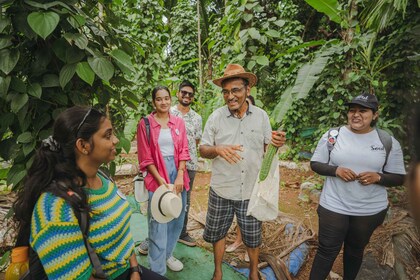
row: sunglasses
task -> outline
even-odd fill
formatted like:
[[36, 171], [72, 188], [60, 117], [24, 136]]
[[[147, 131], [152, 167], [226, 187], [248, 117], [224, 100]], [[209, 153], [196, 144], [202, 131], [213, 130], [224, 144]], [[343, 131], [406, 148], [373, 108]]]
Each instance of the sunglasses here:
[[188, 96], [187, 95], [192, 98], [194, 97], [194, 92], [190, 92], [183, 90], [180, 91], [182, 95], [182, 97]]
[[84, 116], [82, 120], [77, 127], [76, 131], [76, 135], [77, 135], [80, 129], [85, 122], [87, 118], [90, 114], [93, 108], [91, 107]]

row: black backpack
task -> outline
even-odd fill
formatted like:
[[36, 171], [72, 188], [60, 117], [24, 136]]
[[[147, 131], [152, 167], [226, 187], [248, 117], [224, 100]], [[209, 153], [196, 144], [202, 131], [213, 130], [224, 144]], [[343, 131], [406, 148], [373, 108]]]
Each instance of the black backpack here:
[[[29, 247], [29, 270], [21, 278], [21, 280], [49, 280], [37, 253], [32, 248], [29, 243], [29, 238], [30, 226], [20, 229], [18, 236], [17, 246], [20, 246], [24, 245]], [[79, 225], [81, 229], [84, 241], [91, 263], [93, 267], [94, 273], [96, 279], [106, 279], [107, 277], [103, 271], [98, 257], [94, 249], [93, 249], [88, 241], [88, 213], [87, 209], [78, 208], [72, 207], [75, 214], [78, 220]], [[65, 195], [60, 196], [67, 201], [73, 200], [81, 201], [81, 197], [77, 194], [69, 190], [67, 186], [62, 182], [53, 181], [51, 184], [56, 184], [52, 187], [57, 187], [63, 190]], [[101, 170], [97, 171], [104, 177], [111, 180], [108, 175]]]

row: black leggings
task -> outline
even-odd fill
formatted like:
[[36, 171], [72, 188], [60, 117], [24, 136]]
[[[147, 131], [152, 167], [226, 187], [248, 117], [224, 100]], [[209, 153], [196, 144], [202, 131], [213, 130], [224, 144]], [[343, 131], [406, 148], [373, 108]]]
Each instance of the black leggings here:
[[344, 242], [344, 253], [343, 257], [344, 275], [343, 280], [351, 280], [355, 279], [359, 271], [363, 258], [364, 249], [368, 242], [374, 230], [384, 221], [387, 209], [384, 210], [374, 215], [368, 216], [351, 216], [336, 213], [319, 206], [317, 210], [319, 218], [319, 243], [317, 252], [312, 267], [310, 275], [310, 280], [324, 280], [326, 279], [341, 248]]

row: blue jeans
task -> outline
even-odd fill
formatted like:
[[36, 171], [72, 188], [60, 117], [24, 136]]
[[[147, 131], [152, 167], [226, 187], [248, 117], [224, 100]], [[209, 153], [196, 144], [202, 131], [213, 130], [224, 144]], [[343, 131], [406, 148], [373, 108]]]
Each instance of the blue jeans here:
[[192, 170], [187, 170], [190, 180], [189, 186], [190, 188], [188, 192], [187, 190], [186, 203], [186, 211], [185, 216], [184, 223], [180, 236], [180, 238], [184, 237], [188, 235], [187, 230], [188, 217], [190, 206], [190, 199], [193, 186], [194, 179], [195, 177], [196, 171]]
[[[159, 223], [151, 216], [150, 202], [148, 206], [148, 228], [149, 242], [148, 259], [151, 270], [161, 275], [165, 275], [166, 271], [166, 260], [171, 257], [182, 229], [185, 215], [186, 197], [186, 191], [184, 190], [181, 194], [183, 206], [183, 210], [178, 218], [174, 219], [168, 223]], [[169, 174], [170, 183], [174, 183], [177, 176], [177, 171], [173, 157], [164, 157], [166, 167]], [[149, 192], [149, 203], [153, 196], [154, 192]]]

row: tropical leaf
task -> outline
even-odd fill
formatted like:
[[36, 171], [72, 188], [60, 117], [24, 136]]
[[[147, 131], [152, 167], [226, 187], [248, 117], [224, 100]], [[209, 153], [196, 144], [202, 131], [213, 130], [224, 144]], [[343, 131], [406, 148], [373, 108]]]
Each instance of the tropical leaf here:
[[130, 71], [135, 71], [134, 67], [131, 61], [131, 57], [126, 53], [123, 51], [119, 49], [115, 49], [110, 52], [110, 56], [116, 60], [120, 65], [118, 66], [122, 66], [124, 67]]
[[336, 50], [339, 50], [334, 46], [333, 46], [322, 52], [316, 56], [313, 62], [309, 62], [299, 69], [297, 77], [294, 85], [292, 89], [292, 94], [296, 94], [295, 99], [299, 99], [304, 98], [308, 95], [309, 92], [312, 88], [319, 77], [318, 75], [322, 72], [327, 64], [330, 57]]
[[269, 64], [269, 59], [265, 56], [259, 56], [256, 58], [256, 62], [261, 65], [264, 66], [270, 65]]
[[78, 33], [66, 33], [62, 36], [72, 45], [73, 43], [81, 49], [85, 49], [86, 48], [88, 44], [88, 40], [86, 36], [84, 34]]
[[8, 91], [11, 79], [11, 76], [1, 77], [0, 75], [0, 97], [4, 99]]
[[28, 102], [29, 98], [27, 94], [16, 93], [12, 96], [11, 103], [11, 108], [12, 112], [16, 113]]
[[58, 1], [53, 1], [45, 4], [36, 2], [34, 1], [29, 0], [25, 0], [24, 2], [29, 5], [37, 8], [41, 8], [42, 9], [47, 10], [52, 7], [57, 6], [59, 6], [58, 5], [63, 7], [69, 11], [71, 11], [71, 8], [67, 5], [62, 2]]
[[78, 62], [76, 68], [76, 72], [79, 77], [87, 83], [92, 86], [94, 80], [95, 74], [87, 62]]
[[248, 32], [252, 39], [254, 39], [259, 40], [260, 38], [260, 34], [258, 30], [256, 28], [252, 27], [253, 28], [248, 29]]
[[97, 75], [103, 80], [107, 82], [111, 79], [114, 74], [114, 67], [112, 63], [104, 57], [88, 57], [88, 62], [90, 66], [95, 73]]
[[44, 39], [54, 31], [58, 24], [60, 19], [59, 15], [53, 12], [32, 12], [32, 13], [28, 15], [27, 19], [28, 23], [34, 32], [36, 33]]
[[76, 71], [76, 64], [66, 64], [60, 71], [59, 78], [59, 82], [61, 87], [64, 88], [74, 75]]
[[36, 83], [28, 85], [28, 94], [30, 94], [32, 96], [39, 98], [41, 98], [42, 92], [42, 88], [40, 84], [39, 83]]
[[79, 15], [72, 15], [66, 19], [74, 28], [79, 28], [81, 26], [85, 25], [86, 21], [86, 20], [83, 16]]
[[8, 35], [0, 35], [0, 49], [3, 49], [8, 47], [12, 45], [12, 36]]
[[372, 0], [366, 2], [366, 7], [362, 11], [360, 15], [361, 23], [366, 27], [374, 30], [380, 32], [390, 25], [392, 21], [398, 13], [405, 14], [408, 3], [408, 0], [391, 0], [387, 1], [379, 0]]
[[266, 31], [268, 32], [264, 33], [269, 36], [274, 38], [278, 38], [280, 37], [280, 33], [278, 31], [271, 29], [269, 30]]
[[0, 51], [0, 70], [7, 75], [8, 74], [13, 70], [16, 65], [18, 61], [20, 56], [20, 52], [16, 49], [11, 50], [7, 49], [3, 49], [1, 50]]
[[33, 139], [31, 132], [25, 132], [21, 134], [17, 137], [17, 142], [20, 143], [28, 143], [32, 141]]
[[13, 184], [14, 187], [18, 185], [22, 180], [25, 176], [27, 172], [24, 165], [20, 164], [16, 164], [12, 166], [7, 176], [7, 180], [8, 184]]
[[9, 26], [11, 21], [10, 20], [9, 18], [4, 18], [6, 17], [0, 19], [0, 33], [4, 31], [2, 30], [4, 30], [6, 26]]
[[283, 119], [287, 112], [291, 107], [293, 102], [292, 87], [288, 87], [283, 94], [282, 94], [279, 102], [274, 109], [271, 115], [272, 118], [278, 123], [280, 123]]
[[341, 19], [340, 12], [338, 2], [337, 0], [305, 0], [306, 4], [307, 3], [319, 12], [323, 13], [328, 16], [331, 20], [339, 24], [342, 22], [342, 17]]

